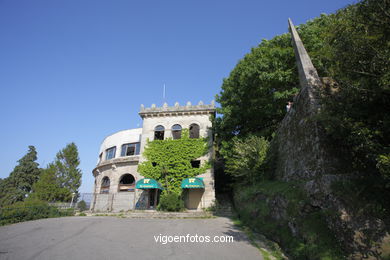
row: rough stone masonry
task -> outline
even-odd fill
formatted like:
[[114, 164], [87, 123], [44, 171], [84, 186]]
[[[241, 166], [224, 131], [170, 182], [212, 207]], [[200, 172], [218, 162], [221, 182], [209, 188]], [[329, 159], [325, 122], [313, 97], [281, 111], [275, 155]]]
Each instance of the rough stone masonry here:
[[[379, 255], [381, 241], [384, 235], [384, 224], [382, 220], [365, 215], [359, 214], [333, 192], [331, 185], [336, 181], [352, 177], [344, 174], [341, 162], [327, 142], [329, 141], [316, 118], [321, 109], [321, 92], [324, 88], [322, 82], [293, 24], [289, 18], [289, 26], [298, 69], [301, 88], [292, 105], [282, 122], [271, 145], [271, 149], [275, 155], [275, 176], [277, 180], [300, 182], [309, 199], [309, 205], [312, 210], [325, 211], [336, 213], [325, 219], [329, 228], [335, 235], [344, 249], [352, 255]], [[268, 202], [279, 209], [275, 208], [274, 212], [286, 211], [282, 207], [287, 203], [274, 203]], [[290, 229], [294, 235], [300, 231], [295, 229], [294, 220], [288, 220]], [[281, 216], [275, 216], [276, 220]]]

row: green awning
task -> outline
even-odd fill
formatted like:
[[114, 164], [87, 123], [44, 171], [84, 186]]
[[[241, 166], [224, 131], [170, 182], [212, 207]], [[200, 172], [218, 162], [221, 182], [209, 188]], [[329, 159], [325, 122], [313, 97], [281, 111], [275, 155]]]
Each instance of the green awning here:
[[138, 181], [137, 180], [136, 187], [138, 189], [163, 189], [160, 183], [159, 183], [154, 179], [149, 178], [145, 178]]
[[205, 186], [203, 180], [201, 178], [193, 177], [195, 178], [190, 178], [184, 179], [181, 183], [181, 188], [185, 189], [192, 188], [204, 188]]

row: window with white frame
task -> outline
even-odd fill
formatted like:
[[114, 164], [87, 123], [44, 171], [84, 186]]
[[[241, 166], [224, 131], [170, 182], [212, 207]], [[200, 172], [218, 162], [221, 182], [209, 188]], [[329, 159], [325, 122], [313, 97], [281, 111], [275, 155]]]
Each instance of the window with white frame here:
[[109, 160], [115, 158], [116, 149], [115, 145], [114, 147], [112, 147], [106, 150], [106, 160]]
[[129, 144], [124, 144], [122, 145], [121, 156], [127, 156], [138, 155], [139, 153], [140, 147], [140, 143], [127, 143]]

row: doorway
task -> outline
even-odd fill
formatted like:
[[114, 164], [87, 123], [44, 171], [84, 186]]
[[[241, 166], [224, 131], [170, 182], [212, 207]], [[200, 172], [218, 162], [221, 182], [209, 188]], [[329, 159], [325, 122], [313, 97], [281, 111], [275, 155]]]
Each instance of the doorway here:
[[158, 189], [149, 189], [148, 204], [148, 208], [151, 209], [156, 209], [157, 206], [159, 202], [159, 198], [161, 191]]
[[186, 207], [189, 209], [195, 210], [202, 206], [201, 203], [204, 191], [204, 189], [188, 189], [187, 194], [187, 203]]

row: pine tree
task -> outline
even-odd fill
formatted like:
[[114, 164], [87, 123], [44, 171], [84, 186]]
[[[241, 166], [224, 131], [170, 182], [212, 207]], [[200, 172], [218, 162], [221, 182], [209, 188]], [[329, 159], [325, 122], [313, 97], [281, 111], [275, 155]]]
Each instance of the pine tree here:
[[56, 168], [53, 164], [49, 164], [47, 168], [43, 170], [40, 179], [33, 186], [33, 191], [32, 197], [41, 200], [49, 202], [68, 201], [70, 200], [72, 195], [70, 190], [66, 188], [61, 188], [58, 179], [56, 175]]
[[18, 201], [23, 201], [28, 195], [32, 191], [32, 187], [35, 182], [37, 182], [41, 173], [41, 169], [39, 168], [39, 164], [36, 162], [37, 158], [37, 154], [36, 150], [34, 146], [29, 146], [29, 149], [26, 155], [21, 158], [18, 162], [18, 164], [10, 174], [8, 178], [3, 179], [0, 183], [0, 206], [10, 205]]
[[72, 142], [63, 149], [57, 153], [56, 158], [53, 164], [56, 169], [56, 175], [58, 178], [58, 182], [61, 188], [66, 188], [72, 193], [76, 193], [76, 199], [78, 196], [78, 190], [81, 184], [81, 178], [82, 172], [78, 167], [80, 163], [77, 146]]

